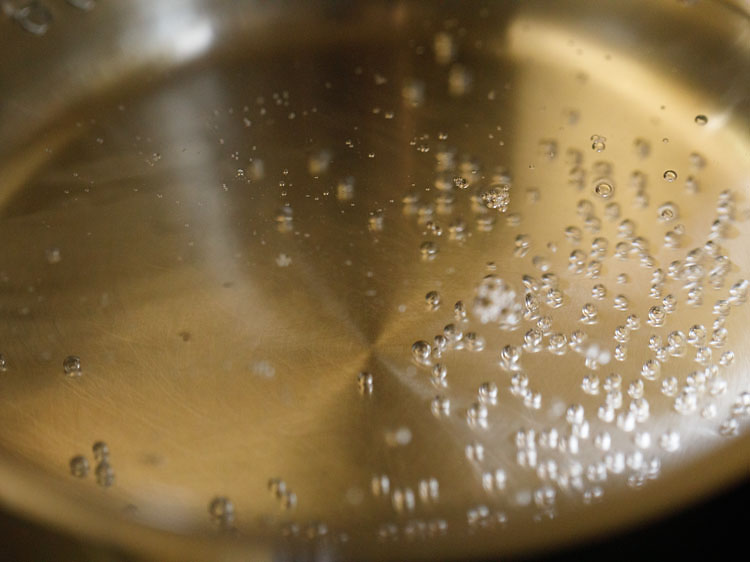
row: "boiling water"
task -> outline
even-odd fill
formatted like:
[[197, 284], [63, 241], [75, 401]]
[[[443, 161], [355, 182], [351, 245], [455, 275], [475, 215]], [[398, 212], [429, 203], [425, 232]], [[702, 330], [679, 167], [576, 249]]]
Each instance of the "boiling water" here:
[[488, 34], [493, 15], [485, 9], [470, 26], [457, 18], [427, 20], [424, 34], [400, 33], [383, 43], [247, 58], [239, 52], [123, 87], [74, 108], [11, 160], [25, 165], [23, 179], [3, 194], [0, 216], [2, 305], [0, 441], [5, 451], [56, 477], [84, 502], [102, 502], [140, 523], [195, 533], [269, 538], [286, 548], [412, 553], [440, 547], [464, 555], [517, 549], [620, 522], [673, 502], [672, 492], [688, 467], [699, 480], [704, 462], [746, 431], [750, 401], [744, 321], [750, 281], [747, 133], [710, 98], [669, 74], [635, 62], [630, 53], [523, 14], [508, 22], [502, 43]]

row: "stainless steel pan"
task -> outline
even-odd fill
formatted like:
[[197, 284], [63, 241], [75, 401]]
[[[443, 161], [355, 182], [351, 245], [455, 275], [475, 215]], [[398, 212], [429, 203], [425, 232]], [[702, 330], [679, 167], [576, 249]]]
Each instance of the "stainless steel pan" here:
[[472, 2], [56, 1], [4, 0], [0, 32], [0, 497], [6, 510], [105, 548], [153, 559], [466, 559], [528, 552], [592, 538], [684, 505], [748, 474], [750, 390], [747, 317], [750, 162], [750, 24], [747, 1]]

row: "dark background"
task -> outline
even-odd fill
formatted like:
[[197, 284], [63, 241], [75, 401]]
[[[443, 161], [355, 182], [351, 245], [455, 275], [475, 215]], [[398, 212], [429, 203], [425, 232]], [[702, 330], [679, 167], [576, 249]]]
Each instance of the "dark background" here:
[[[654, 521], [593, 543], [556, 552], [540, 553], [533, 557], [516, 559], [526, 562], [548, 561], [553, 562], [651, 561], [696, 560], [717, 561], [729, 559], [734, 560], [748, 560], [747, 547], [750, 542], [750, 478], [712, 497], [671, 516]], [[734, 555], [728, 555], [733, 549]]]

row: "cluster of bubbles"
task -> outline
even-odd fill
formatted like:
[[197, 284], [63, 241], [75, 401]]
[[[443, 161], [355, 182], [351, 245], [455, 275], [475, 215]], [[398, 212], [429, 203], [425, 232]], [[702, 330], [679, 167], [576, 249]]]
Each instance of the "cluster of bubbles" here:
[[[666, 454], [678, 451], [683, 444], [679, 430], [669, 429], [652, 436], [651, 426], [654, 392], [671, 398], [676, 412], [685, 416], [698, 411], [705, 420], [717, 415], [716, 399], [730, 387], [722, 371], [734, 363], [734, 352], [722, 349], [728, 341], [727, 317], [731, 309], [746, 302], [749, 281], [728, 281], [733, 265], [721, 244], [731, 231], [737, 213], [732, 192], [720, 192], [706, 244], [684, 251], [684, 258], [662, 264], [634, 220], [627, 218], [615, 194], [614, 167], [601, 160], [585, 170], [581, 151], [572, 148], [565, 152], [569, 169], [568, 184], [581, 191], [589, 171], [594, 178], [593, 191], [600, 204], [582, 198], [574, 207], [582, 224], [563, 227], [564, 240], [573, 247], [569, 255], [567, 270], [571, 277], [590, 279], [590, 300], [580, 303], [579, 326], [568, 332], [554, 326], [562, 319], [554, 311], [567, 308], [579, 297], [567, 293], [548, 256], [533, 253], [536, 242], [526, 233], [514, 237], [513, 257], [528, 261], [541, 275], [522, 275], [520, 292], [506, 278], [492, 272], [477, 284], [469, 315], [462, 301], [457, 302], [455, 321], [432, 341], [418, 340], [411, 346], [412, 357], [418, 366], [429, 369], [430, 380], [436, 388], [447, 388], [448, 370], [442, 356], [451, 349], [478, 350], [470, 341], [485, 341], [463, 324], [495, 325], [508, 333], [529, 322], [520, 345], [508, 344], [500, 349], [499, 366], [510, 378], [509, 392], [531, 410], [542, 409], [542, 392], [533, 388], [522, 357], [544, 352], [559, 356], [577, 354], [586, 370], [579, 381], [582, 394], [602, 399], [586, 414], [581, 403], [568, 406], [564, 414], [566, 427], [518, 430], [516, 465], [534, 472], [542, 485], [535, 489], [519, 491], [518, 497], [538, 508], [537, 518], [554, 518], [556, 494], [560, 491], [577, 491], [585, 504], [602, 500], [607, 480], [620, 476], [635, 489], [660, 476], [662, 461], [654, 446]], [[502, 388], [493, 380], [485, 381], [463, 411], [468, 426], [475, 430], [487, 430]], [[511, 180], [505, 170], [494, 175], [489, 188], [479, 188], [473, 200], [481, 220], [485, 208], [516, 216], [510, 209]], [[663, 246], [667, 252], [681, 250], [687, 238], [679, 206], [669, 199], [655, 206], [654, 223], [668, 225]], [[700, 324], [677, 326], [675, 313], [684, 308], [702, 308], [706, 291], [728, 289], [727, 296], [714, 301], [711, 330]], [[596, 374], [612, 361], [629, 368], [629, 346], [648, 338], [647, 356], [634, 372], [637, 377], [624, 381], [620, 373]], [[655, 300], [639, 313], [626, 292], [639, 268], [649, 273], [648, 298]], [[750, 393], [740, 394], [730, 415], [717, 428], [718, 434], [737, 435], [743, 417], [749, 415]], [[646, 175], [637, 169], [629, 176], [634, 209], [647, 209], [652, 205]], [[496, 513], [481, 504], [467, 511], [468, 528], [488, 528], [497, 524]], [[505, 490], [505, 470], [482, 470], [481, 486], [487, 494]], [[438, 419], [451, 415], [452, 398], [443, 391], [430, 401], [430, 409]], [[604, 263], [615, 265], [619, 262], [629, 270], [615, 275], [616, 284], [625, 287], [611, 293], [604, 280]], [[610, 310], [622, 313], [623, 321], [615, 327], [611, 343], [594, 327], [609, 319]], [[453, 186], [461, 190], [483, 183], [477, 162], [472, 175], [454, 177]], [[475, 441], [466, 446], [466, 459], [473, 463], [484, 463], [484, 445]], [[541, 155], [554, 161], [559, 149], [554, 139], [543, 139], [539, 144]], [[680, 376], [668, 363], [680, 359], [679, 368], [691, 357], [698, 369]], [[651, 154], [650, 142], [636, 138], [635, 153], [644, 160]], [[601, 459], [588, 462], [578, 460], [584, 446], [601, 452]], [[592, 135], [592, 150], [602, 153], [606, 148], [606, 137]], [[685, 193], [698, 193], [698, 180], [691, 174], [685, 182]], [[690, 155], [691, 166], [698, 171], [706, 162], [697, 152]], [[438, 310], [437, 292], [427, 293], [427, 310]], [[603, 232], [605, 221], [613, 223], [616, 239], [612, 242]], [[679, 180], [676, 170], [668, 169], [661, 175], [670, 184]], [[438, 160], [449, 170], [455, 169], [452, 152]], [[540, 200], [540, 191], [529, 188], [529, 204]], [[545, 248], [554, 255], [558, 250], [558, 242], [548, 242]], [[594, 426], [609, 428], [593, 433]], [[590, 249], [583, 243], [590, 236]]]
[[211, 520], [221, 529], [230, 529], [234, 521], [235, 513], [235, 508], [233, 502], [228, 498], [224, 496], [215, 496], [209, 503], [208, 510]]
[[371, 480], [371, 489], [373, 497], [379, 498], [383, 497], [389, 499], [391, 507], [397, 514], [414, 512], [418, 502], [424, 505], [436, 504], [439, 500], [440, 492], [440, 486], [438, 480], [433, 477], [423, 478], [418, 481], [416, 486], [408, 485], [392, 486], [390, 478], [387, 474], [379, 474], [373, 476]]
[[[111, 486], [114, 482], [115, 478], [115, 474], [110, 462], [110, 458], [109, 449], [106, 443], [102, 441], [98, 441], [93, 444], [92, 449], [93, 455], [96, 465], [94, 473], [97, 483], [101, 486], [106, 488]], [[83, 478], [87, 477], [90, 471], [90, 463], [86, 456], [82, 455], [74, 455], [69, 462], [70, 474], [78, 478]]]
[[277, 478], [270, 478], [267, 483], [267, 487], [269, 491], [277, 500], [282, 508], [286, 510], [294, 509], [297, 505], [297, 495], [291, 490], [283, 479]]

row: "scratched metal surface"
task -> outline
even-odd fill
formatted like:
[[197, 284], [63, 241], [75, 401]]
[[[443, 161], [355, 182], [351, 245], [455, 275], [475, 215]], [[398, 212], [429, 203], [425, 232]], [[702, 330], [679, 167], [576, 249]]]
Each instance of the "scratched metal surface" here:
[[[480, 3], [369, 2], [364, 4], [229, 2], [104, 3], [89, 11], [50, 1], [51, 20], [42, 36], [20, 15], [0, 21], [2, 100], [0, 107], [0, 347], [6, 366], [0, 377], [0, 494], [8, 508], [75, 534], [162, 559], [321, 558], [393, 559], [503, 555], [581, 540], [678, 507], [748, 473], [747, 312], [737, 284], [749, 276], [747, 192], [750, 180], [747, 17], [740, 3]], [[482, 321], [476, 289], [487, 273], [508, 282], [525, 317], [513, 331]], [[695, 323], [706, 326], [706, 352], [686, 343], [682, 354], [648, 345], [650, 336], [689, 331]], [[453, 322], [466, 342], [415, 362], [411, 344], [432, 339]], [[701, 255], [703, 303], [691, 306], [686, 282], [689, 251], [714, 241]], [[510, 186], [508, 208], [487, 209], [482, 198], [500, 166]], [[98, 486], [91, 445], [105, 440], [115, 478], [110, 487]], [[671, 294], [677, 303], [662, 325], [649, 326], [649, 310]], [[217, 525], [208, 508], [214, 497], [228, 497], [235, 514]], [[614, 333], [632, 313], [641, 327], [627, 330], [626, 354], [616, 356]], [[539, 352], [521, 347], [542, 316], [550, 318]], [[543, 273], [555, 273], [564, 304], [550, 307]], [[68, 462], [79, 453], [91, 464], [86, 478], [72, 477]], [[62, 362], [70, 355], [80, 357], [81, 376], [65, 376]], [[651, 295], [654, 270], [679, 266]], [[503, 363], [500, 352], [507, 344], [521, 348], [521, 360]], [[660, 353], [660, 373], [642, 376], [643, 363]], [[554, 333], [566, 335], [563, 355], [547, 349]], [[580, 322], [586, 302], [599, 309], [594, 322]], [[731, 313], [713, 327], [719, 298]], [[444, 384], [431, 375], [436, 362], [448, 369]], [[286, 493], [268, 492], [270, 479], [281, 479]], [[524, 306], [526, 293], [540, 300], [538, 312]], [[431, 290], [441, 298], [435, 311], [424, 300]], [[471, 351], [471, 331], [483, 340], [483, 349]], [[596, 267], [591, 245], [606, 243]], [[628, 298], [627, 311], [613, 307], [619, 294]], [[464, 320], [453, 313], [459, 299], [468, 311]], [[372, 374], [372, 385], [358, 383], [359, 373]], [[595, 192], [604, 179], [615, 191]], [[581, 388], [586, 375], [600, 387]], [[625, 242], [627, 259], [615, 255]]]

